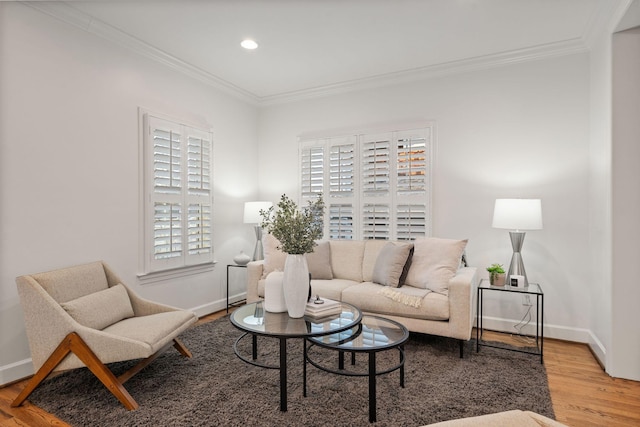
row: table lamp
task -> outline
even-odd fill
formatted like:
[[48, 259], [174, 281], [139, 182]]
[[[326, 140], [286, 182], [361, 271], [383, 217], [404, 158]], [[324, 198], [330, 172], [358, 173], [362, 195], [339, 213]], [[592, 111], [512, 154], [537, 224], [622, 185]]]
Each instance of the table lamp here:
[[492, 227], [496, 228], [513, 230], [510, 235], [513, 250], [513, 254], [507, 275], [507, 283], [510, 284], [510, 279], [512, 275], [524, 276], [524, 287], [528, 287], [528, 282], [521, 254], [521, 250], [525, 236], [524, 230], [537, 230], [542, 229], [541, 199], [496, 199], [495, 203]]
[[260, 211], [269, 209], [273, 205], [272, 202], [258, 201], [244, 203], [244, 224], [254, 224], [254, 226], [256, 237], [256, 243], [252, 260], [255, 261], [264, 259], [262, 240], [262, 229], [261, 225], [262, 219], [260, 215]]

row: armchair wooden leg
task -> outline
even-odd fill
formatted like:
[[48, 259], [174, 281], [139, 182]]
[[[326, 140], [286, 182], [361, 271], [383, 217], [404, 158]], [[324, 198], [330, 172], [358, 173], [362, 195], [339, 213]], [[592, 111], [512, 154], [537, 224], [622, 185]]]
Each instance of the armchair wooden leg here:
[[133, 410], [138, 408], [138, 404], [130, 395], [122, 384], [104, 364], [99, 359], [91, 349], [77, 333], [73, 332], [65, 337], [51, 355], [12, 403], [11, 406], [16, 407], [21, 405], [35, 389], [71, 351], [73, 352], [105, 386], [128, 410]]
[[184, 357], [191, 358], [192, 356], [191, 352], [190, 352], [182, 342], [176, 338], [173, 341], [173, 345]]

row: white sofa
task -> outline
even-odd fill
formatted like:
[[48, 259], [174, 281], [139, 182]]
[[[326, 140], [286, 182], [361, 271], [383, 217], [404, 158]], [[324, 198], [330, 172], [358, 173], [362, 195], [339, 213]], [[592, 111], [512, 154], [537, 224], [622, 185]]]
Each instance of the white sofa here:
[[[470, 340], [473, 324], [473, 301], [477, 282], [476, 267], [460, 266], [460, 257], [467, 241], [428, 238], [415, 241], [410, 265], [405, 265], [406, 283], [400, 287], [386, 286], [374, 282], [374, 278], [379, 280], [382, 259], [378, 259], [389, 242], [380, 240], [351, 241], [343, 240], [331, 240], [316, 247], [314, 254], [307, 254], [310, 271], [312, 275], [311, 285], [313, 295], [350, 303], [358, 307], [365, 313], [380, 315], [401, 322], [409, 331], [448, 337], [459, 340], [462, 358], [464, 342]], [[248, 263], [247, 303], [254, 302], [264, 297], [265, 278], [272, 271], [281, 271], [284, 266], [285, 255], [276, 249], [278, 240], [267, 234], [264, 239], [265, 259]], [[435, 286], [427, 284], [427, 288], [410, 286], [409, 283], [424, 283], [423, 276], [435, 275], [446, 278], [444, 285]], [[449, 242], [457, 245], [454, 251], [435, 250], [441, 247], [450, 247]], [[329, 279], [313, 279], [325, 275], [327, 266], [322, 264], [330, 264]], [[452, 269], [451, 260], [453, 255], [455, 264]], [[325, 269], [317, 274], [318, 268]], [[444, 264], [450, 264], [448, 271]], [[403, 245], [394, 241], [393, 245]]]

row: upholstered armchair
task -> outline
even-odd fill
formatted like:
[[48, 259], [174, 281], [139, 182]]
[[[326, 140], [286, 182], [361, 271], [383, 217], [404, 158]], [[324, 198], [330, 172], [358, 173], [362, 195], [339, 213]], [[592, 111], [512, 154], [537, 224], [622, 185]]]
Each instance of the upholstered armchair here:
[[[101, 261], [53, 271], [18, 277], [16, 281], [25, 319], [26, 331], [36, 373], [11, 406], [20, 406], [38, 385], [54, 371], [74, 369], [86, 366], [128, 410], [136, 409], [138, 405], [124, 387], [124, 383], [154, 360], [165, 350], [173, 345], [184, 357], [192, 357], [189, 351], [176, 337], [197, 321], [196, 315], [189, 311], [181, 310], [142, 299], [134, 293]], [[106, 364], [136, 359], [142, 359], [133, 368], [116, 378]]]

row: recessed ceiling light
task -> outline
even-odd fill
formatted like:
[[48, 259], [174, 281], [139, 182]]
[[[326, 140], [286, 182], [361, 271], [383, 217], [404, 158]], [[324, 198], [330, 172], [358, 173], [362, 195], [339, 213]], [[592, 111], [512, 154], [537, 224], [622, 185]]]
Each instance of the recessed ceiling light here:
[[241, 42], [241, 46], [246, 49], [251, 50], [257, 49], [258, 45], [254, 40], [248, 39], [246, 39]]

